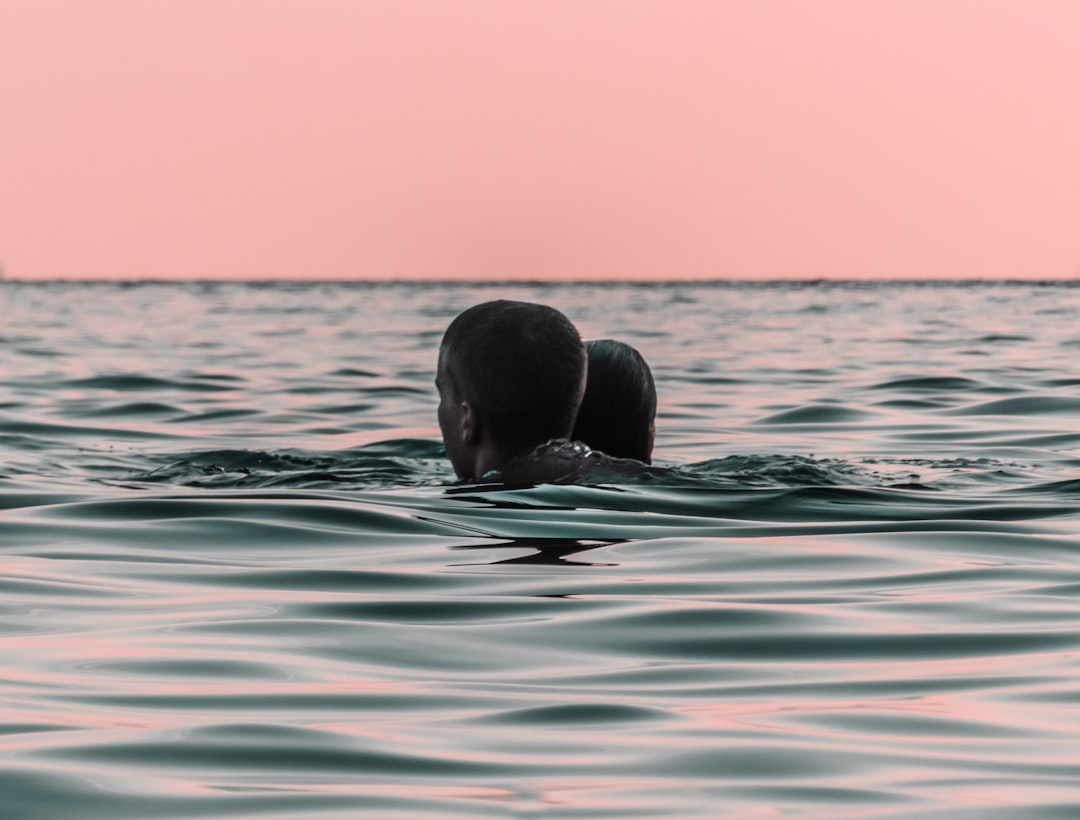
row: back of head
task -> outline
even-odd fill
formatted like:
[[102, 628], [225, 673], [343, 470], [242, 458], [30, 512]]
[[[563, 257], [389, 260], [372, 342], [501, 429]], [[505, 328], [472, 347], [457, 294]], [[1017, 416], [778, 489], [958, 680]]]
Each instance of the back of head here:
[[631, 458], [650, 463], [655, 428], [654, 424], [657, 401], [654, 380], [648, 365], [638, 351], [629, 345], [613, 340], [588, 341], [588, 376], [586, 390], [573, 431], [573, 437], [582, 441], [594, 449], [619, 458]]
[[530, 303], [502, 300], [478, 304], [456, 317], [444, 334], [441, 349], [457, 399], [471, 403], [483, 420], [486, 432], [503, 448], [525, 448], [570, 434], [582, 395], [586, 364], [584, 347], [576, 329], [565, 315], [551, 307]]

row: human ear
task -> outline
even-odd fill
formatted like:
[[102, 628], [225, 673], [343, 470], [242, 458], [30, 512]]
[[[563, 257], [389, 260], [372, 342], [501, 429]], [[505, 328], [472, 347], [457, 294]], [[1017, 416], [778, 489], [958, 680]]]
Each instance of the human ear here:
[[473, 445], [479, 440], [480, 434], [480, 428], [479, 419], [472, 405], [466, 401], [460, 404], [461, 413], [460, 417], [461, 423], [462, 441], [469, 445]]

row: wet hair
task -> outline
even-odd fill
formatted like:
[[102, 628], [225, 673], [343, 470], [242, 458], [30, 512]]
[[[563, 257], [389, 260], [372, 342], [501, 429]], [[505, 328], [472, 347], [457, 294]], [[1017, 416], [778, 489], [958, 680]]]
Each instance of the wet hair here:
[[499, 300], [476, 305], [456, 317], [447, 329], [440, 346], [454, 399], [471, 403], [482, 420], [486, 431], [500, 446], [527, 447], [570, 435], [581, 398], [586, 366], [586, 353], [578, 332], [566, 316], [554, 308], [533, 303]]
[[573, 430], [573, 437], [611, 456], [636, 459], [651, 464], [652, 433], [657, 403], [655, 384], [650, 368], [639, 352], [631, 346], [614, 340], [606, 339], [587, 342], [588, 362], [588, 376], [586, 389]]

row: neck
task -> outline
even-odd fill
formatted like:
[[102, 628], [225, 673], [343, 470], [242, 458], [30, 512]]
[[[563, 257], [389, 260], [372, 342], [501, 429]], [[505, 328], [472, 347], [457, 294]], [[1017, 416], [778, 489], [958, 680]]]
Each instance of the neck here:
[[[581, 442], [572, 442], [566, 438], [557, 438], [527, 447], [493, 467], [491, 477], [510, 483], [548, 483], [564, 481], [578, 475], [591, 455], [591, 450]], [[490, 475], [486, 472], [480, 476]]]
[[512, 446], [492, 444], [481, 447], [477, 450], [474, 465], [474, 478], [480, 478], [494, 471], [501, 471], [506, 465], [526, 456], [534, 450], [539, 443], [520, 446]]

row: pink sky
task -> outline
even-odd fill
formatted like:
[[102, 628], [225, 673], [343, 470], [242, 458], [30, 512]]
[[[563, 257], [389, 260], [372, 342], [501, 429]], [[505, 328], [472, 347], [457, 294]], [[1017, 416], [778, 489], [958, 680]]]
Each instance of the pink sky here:
[[0, 262], [12, 278], [739, 278], [1080, 277], [1080, 1], [1054, 0], [0, 0]]

